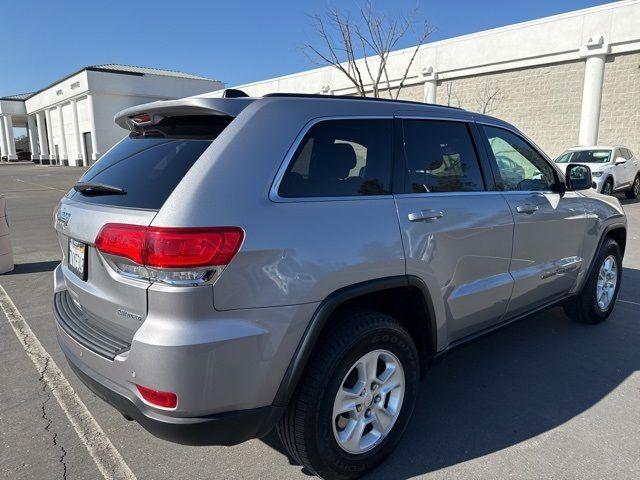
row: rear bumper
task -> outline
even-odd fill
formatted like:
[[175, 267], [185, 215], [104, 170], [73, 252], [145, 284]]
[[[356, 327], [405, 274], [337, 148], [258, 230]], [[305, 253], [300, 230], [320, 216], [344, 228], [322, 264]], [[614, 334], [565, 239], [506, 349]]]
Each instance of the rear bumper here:
[[[60, 265], [54, 273], [55, 285], [53, 308], [59, 345], [67, 359], [84, 382], [98, 395], [126, 415], [133, 418], [154, 435], [175, 442], [192, 445], [231, 445], [266, 434], [277, 420], [281, 410], [272, 406], [278, 389], [302, 334], [316, 306], [312, 304], [221, 312], [214, 309], [211, 289], [206, 287], [190, 287], [172, 288], [157, 286], [149, 288], [148, 312], [127, 344], [128, 348], [115, 352], [106, 350], [117, 342], [85, 314], [81, 306], [74, 312], [72, 302], [61, 302], [66, 294], [74, 295]], [[147, 403], [136, 388], [136, 384], [177, 394], [178, 404], [175, 409], [166, 410]]]
[[125, 415], [132, 418], [153, 435], [168, 441], [181, 444], [197, 446], [208, 445], [235, 445], [253, 438], [259, 438], [269, 433], [284, 411], [283, 407], [268, 406], [247, 410], [222, 413], [199, 417], [169, 417], [151, 409], [107, 379], [92, 371], [80, 363], [74, 363], [74, 359], [65, 352], [68, 362], [74, 372], [91, 391]]

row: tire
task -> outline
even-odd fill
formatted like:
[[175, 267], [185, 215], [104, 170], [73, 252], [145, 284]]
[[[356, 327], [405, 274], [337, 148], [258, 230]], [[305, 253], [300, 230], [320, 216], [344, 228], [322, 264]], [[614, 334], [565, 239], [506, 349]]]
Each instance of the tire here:
[[605, 181], [605, 182], [602, 188], [602, 192], [601, 193], [605, 195], [613, 195], [613, 180], [610, 178]]
[[635, 178], [631, 188], [629, 190], [625, 191], [625, 195], [627, 199], [636, 199], [640, 194], [640, 174], [638, 174]]
[[[413, 412], [419, 385], [419, 357], [414, 341], [408, 332], [400, 323], [388, 316], [368, 310], [355, 310], [342, 313], [333, 323], [336, 327], [321, 339], [312, 356], [288, 408], [276, 428], [281, 441], [293, 459], [311, 472], [323, 478], [338, 479], [351, 479], [359, 477], [382, 462], [397, 445]], [[339, 392], [343, 386], [359, 391], [362, 386], [366, 395], [353, 394], [355, 407], [347, 414], [335, 416]], [[361, 373], [354, 365], [363, 359], [382, 359], [369, 364], [377, 366], [377, 376], [381, 379], [386, 377], [390, 383], [381, 382], [378, 390], [369, 383], [371, 378], [360, 377]], [[385, 419], [380, 409], [393, 410], [394, 406], [398, 409], [394, 421], [389, 423], [385, 434], [365, 448], [360, 447], [375, 438], [374, 425], [383, 426], [379, 419]], [[339, 443], [338, 437], [346, 437], [351, 425], [358, 426], [366, 421], [370, 423], [359, 441]], [[404, 380], [404, 392], [399, 386], [387, 393], [393, 382]], [[389, 367], [395, 360], [399, 366], [387, 377]], [[351, 453], [345, 449], [355, 446], [358, 452]], [[384, 399], [374, 392], [383, 392]]]
[[[607, 238], [604, 242], [599, 251], [592, 270], [580, 294], [565, 305], [565, 311], [569, 317], [578, 322], [588, 324], [596, 324], [604, 321], [609, 317], [615, 305], [621, 282], [622, 270], [622, 256], [618, 245], [613, 239]], [[615, 272], [609, 272], [609, 277], [604, 281], [602, 274], [605, 262], [614, 260]], [[598, 302], [605, 297], [599, 297], [602, 291], [606, 291], [606, 301]], [[612, 288], [605, 288], [613, 282], [615, 282]], [[599, 284], [604, 284], [604, 288], [599, 288]]]

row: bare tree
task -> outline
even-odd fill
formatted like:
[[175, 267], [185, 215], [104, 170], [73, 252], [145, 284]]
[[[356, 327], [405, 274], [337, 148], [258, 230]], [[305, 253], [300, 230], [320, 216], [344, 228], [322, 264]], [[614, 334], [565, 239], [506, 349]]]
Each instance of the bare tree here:
[[16, 150], [29, 151], [30, 151], [30, 144], [29, 139], [27, 135], [21, 135], [15, 139], [15, 144]]
[[448, 81], [450, 82], [447, 82], [445, 88], [446, 96], [447, 100], [445, 105], [450, 106], [460, 107], [461, 104], [460, 99], [453, 91], [453, 86], [454, 86], [452, 81]]
[[391, 18], [375, 10], [374, 4], [370, 1], [363, 7], [359, 9], [357, 20], [352, 20], [350, 16], [330, 7], [323, 15], [311, 15], [315, 30], [319, 37], [321, 46], [305, 44], [304, 51], [314, 63], [331, 66], [343, 73], [354, 86], [358, 95], [365, 97], [370, 90], [372, 97], [379, 97], [381, 85], [386, 87], [390, 97], [397, 99], [403, 87], [420, 47], [432, 31], [426, 21], [420, 22], [420, 28], [416, 37], [416, 45], [393, 93], [388, 70], [388, 61], [390, 53], [397, 47], [399, 42], [417, 25], [418, 10], [414, 9], [406, 16], [401, 15]]
[[490, 82], [486, 80], [482, 88], [476, 98], [477, 109], [479, 113], [488, 114], [496, 110], [499, 103], [504, 97], [502, 92], [495, 82]]

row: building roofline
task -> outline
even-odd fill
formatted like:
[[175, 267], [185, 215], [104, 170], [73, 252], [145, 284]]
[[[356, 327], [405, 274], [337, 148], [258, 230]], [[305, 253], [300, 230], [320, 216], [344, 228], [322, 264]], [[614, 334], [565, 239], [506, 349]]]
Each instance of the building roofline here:
[[[424, 43], [418, 47], [419, 51], [434, 49], [446, 45], [471, 40], [537, 25], [548, 23], [559, 20], [573, 18], [608, 10], [614, 10], [626, 6], [639, 4], [640, 0], [619, 0], [608, 3], [533, 19], [460, 35]], [[335, 67], [331, 65], [326, 65], [318, 67], [264, 79], [247, 82], [233, 87], [240, 89], [258, 86], [267, 83], [304, 77], [312, 73], [317, 73], [334, 71]], [[416, 49], [416, 45], [389, 51], [389, 57], [395, 57], [412, 52]], [[356, 62], [363, 62], [365, 57], [356, 58]], [[366, 58], [370, 60], [376, 57], [368, 55]], [[347, 63], [346, 59], [343, 64]]]
[[[19, 101], [23, 102], [35, 94], [35, 92], [27, 92], [25, 93], [17, 94], [0, 97], [0, 101]], [[17, 97], [24, 97], [22, 98], [15, 98]]]
[[[103, 73], [108, 73], [141, 77], [146, 75], [169, 76], [160, 74], [138, 72], [132, 71], [111, 69], [98, 66], [86, 66], [67, 75], [34, 92], [28, 97], [25, 100], [53, 87], [85, 71], [93, 71]], [[118, 64], [124, 67], [137, 68], [145, 68], [154, 69], [151, 67], [135, 67], [130, 65]], [[195, 80], [206, 80], [213, 82], [219, 82], [218, 80], [207, 79], [203, 78]], [[184, 77], [183, 79], [190, 80], [194, 80], [193, 78]], [[178, 73], [184, 73], [174, 70], [166, 70]], [[177, 76], [169, 78], [182, 78]]]

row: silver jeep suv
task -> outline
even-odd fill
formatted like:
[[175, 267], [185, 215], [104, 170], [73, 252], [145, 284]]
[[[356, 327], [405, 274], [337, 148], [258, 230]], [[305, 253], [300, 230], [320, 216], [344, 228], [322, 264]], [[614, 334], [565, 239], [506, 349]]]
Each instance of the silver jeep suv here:
[[600, 323], [611, 314], [620, 285], [627, 223], [618, 200], [592, 191], [590, 167], [572, 163], [564, 173], [515, 127], [497, 119], [453, 108], [418, 103], [342, 97], [282, 94], [253, 98], [234, 95], [226, 98], [199, 97], [152, 103], [124, 110], [115, 119], [130, 134], [95, 163], [62, 199], [55, 213], [55, 226], [64, 258], [55, 271], [54, 311], [60, 345], [76, 374], [98, 395], [158, 437], [188, 445], [235, 444], [266, 435], [274, 426], [291, 457], [313, 473], [328, 478], [354, 478], [373, 468], [397, 445], [416, 404], [420, 377], [434, 359], [466, 341], [552, 305], [563, 304], [570, 317], [585, 323]]

